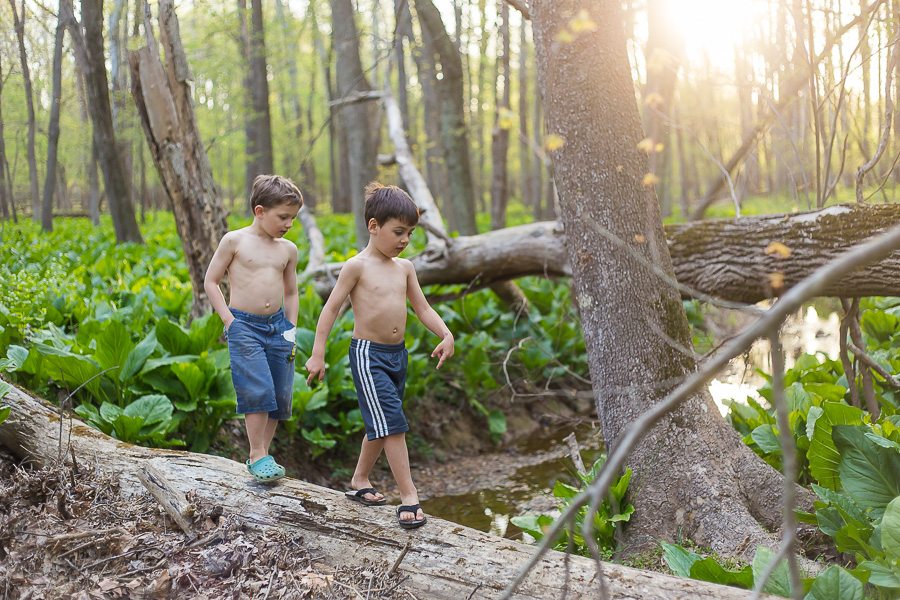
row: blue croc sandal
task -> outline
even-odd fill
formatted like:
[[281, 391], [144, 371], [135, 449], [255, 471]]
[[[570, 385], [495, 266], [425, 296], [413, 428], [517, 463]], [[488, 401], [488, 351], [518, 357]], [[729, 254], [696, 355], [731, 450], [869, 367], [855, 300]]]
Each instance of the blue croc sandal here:
[[277, 464], [270, 454], [251, 464], [249, 458], [245, 463], [249, 472], [260, 482], [266, 483], [275, 481], [285, 476], [285, 468]]

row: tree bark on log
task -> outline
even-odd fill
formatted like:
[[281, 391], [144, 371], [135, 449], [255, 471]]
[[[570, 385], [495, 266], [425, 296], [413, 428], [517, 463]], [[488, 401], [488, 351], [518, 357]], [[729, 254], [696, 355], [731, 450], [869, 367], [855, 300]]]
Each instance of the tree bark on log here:
[[[855, 203], [835, 206], [818, 211], [703, 221], [664, 226], [677, 281], [698, 293], [734, 302], [755, 303], [781, 294], [833, 258], [900, 222], [900, 204], [867, 205]], [[474, 291], [498, 282], [529, 276], [566, 277], [571, 275], [565, 248], [565, 234], [559, 222], [549, 221], [506, 228], [477, 235], [452, 238], [443, 254], [425, 253], [412, 257], [421, 285], [464, 284]], [[900, 253], [893, 253], [886, 259], [827, 286], [822, 295], [845, 297], [896, 295], [900, 285]], [[312, 272], [318, 292], [327, 297], [342, 263], [330, 263]], [[770, 249], [772, 242], [780, 242], [791, 252], [788, 256]], [[773, 280], [784, 283], [780, 290], [772, 287]]]
[[[96, 466], [101, 471], [118, 476], [123, 494], [144, 493], [137, 471], [146, 465], [155, 468], [181, 494], [195, 489], [201, 499], [243, 516], [251, 526], [295, 531], [313, 555], [322, 555], [327, 564], [361, 566], [372, 561], [390, 567], [409, 542], [410, 548], [397, 569], [409, 578], [403, 583], [419, 597], [433, 600], [470, 598], [498, 598], [533, 553], [534, 547], [432, 517], [425, 527], [411, 532], [397, 527], [394, 506], [366, 507], [346, 501], [342, 493], [289, 478], [274, 486], [257, 483], [240, 464], [222, 457], [134, 446], [115, 440], [67, 415], [61, 419], [57, 409], [15, 387], [4, 401], [12, 406], [10, 416], [0, 427], [0, 443], [21, 458], [39, 466], [56, 463], [59, 457]], [[747, 591], [605, 563], [601, 566], [609, 599], [736, 600], [746, 598]], [[559, 598], [566, 587], [572, 598], [597, 596], [600, 587], [592, 560], [553, 551], [543, 558], [513, 596], [525, 600]]]

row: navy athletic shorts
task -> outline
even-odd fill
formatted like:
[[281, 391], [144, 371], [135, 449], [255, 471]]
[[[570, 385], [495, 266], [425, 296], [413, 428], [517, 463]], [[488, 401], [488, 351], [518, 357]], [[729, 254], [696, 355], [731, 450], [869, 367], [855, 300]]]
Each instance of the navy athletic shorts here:
[[352, 338], [349, 353], [351, 370], [368, 439], [373, 440], [408, 431], [409, 427], [403, 413], [402, 407], [407, 369], [408, 353], [403, 342], [393, 345], [383, 344]]

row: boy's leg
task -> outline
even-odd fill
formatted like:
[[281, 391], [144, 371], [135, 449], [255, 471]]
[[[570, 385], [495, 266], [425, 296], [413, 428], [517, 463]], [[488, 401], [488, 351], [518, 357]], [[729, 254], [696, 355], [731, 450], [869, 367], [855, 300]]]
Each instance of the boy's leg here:
[[[272, 427], [272, 435], [268, 435], [269, 424], [270, 420], [267, 412], [249, 413], [245, 414], [245, 425], [250, 446], [249, 461], [253, 463], [264, 457], [268, 454], [268, 445], [271, 441], [274, 433], [274, 427]], [[277, 425], [277, 420], [273, 422]]]
[[273, 440], [276, 429], [279, 421], [276, 419], [268, 418], [265, 428], [264, 435], [264, 449], [266, 455], [270, 454], [270, 447]]
[[[411, 477], [408, 453], [405, 438], [405, 433], [399, 433], [384, 437], [384, 450], [400, 492], [402, 505], [414, 505], [419, 503], [417, 491]], [[400, 512], [400, 518], [405, 521], [420, 520], [424, 518], [424, 512], [420, 508], [416, 515], [409, 512]]]
[[[351, 480], [351, 486], [356, 490], [373, 487], [369, 479], [371, 471], [374, 466], [384, 447], [384, 438], [369, 441], [367, 435], [364, 435], [360, 454], [354, 475]], [[363, 496], [372, 501], [380, 500], [385, 497], [380, 493], [374, 494], [369, 493]]]

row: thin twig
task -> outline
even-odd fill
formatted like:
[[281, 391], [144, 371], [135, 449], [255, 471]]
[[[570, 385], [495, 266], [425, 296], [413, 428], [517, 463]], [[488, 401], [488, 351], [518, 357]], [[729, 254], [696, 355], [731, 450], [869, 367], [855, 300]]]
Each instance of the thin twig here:
[[411, 543], [408, 539], [400, 553], [398, 557], [388, 571], [386, 576], [390, 577], [393, 576], [396, 572], [399, 566], [408, 552], [411, 546]]
[[900, 381], [899, 381], [880, 365], [876, 362], [864, 351], [852, 343], [848, 343], [847, 347], [858, 359], [884, 378], [885, 382], [891, 387], [896, 389], [900, 389]]

